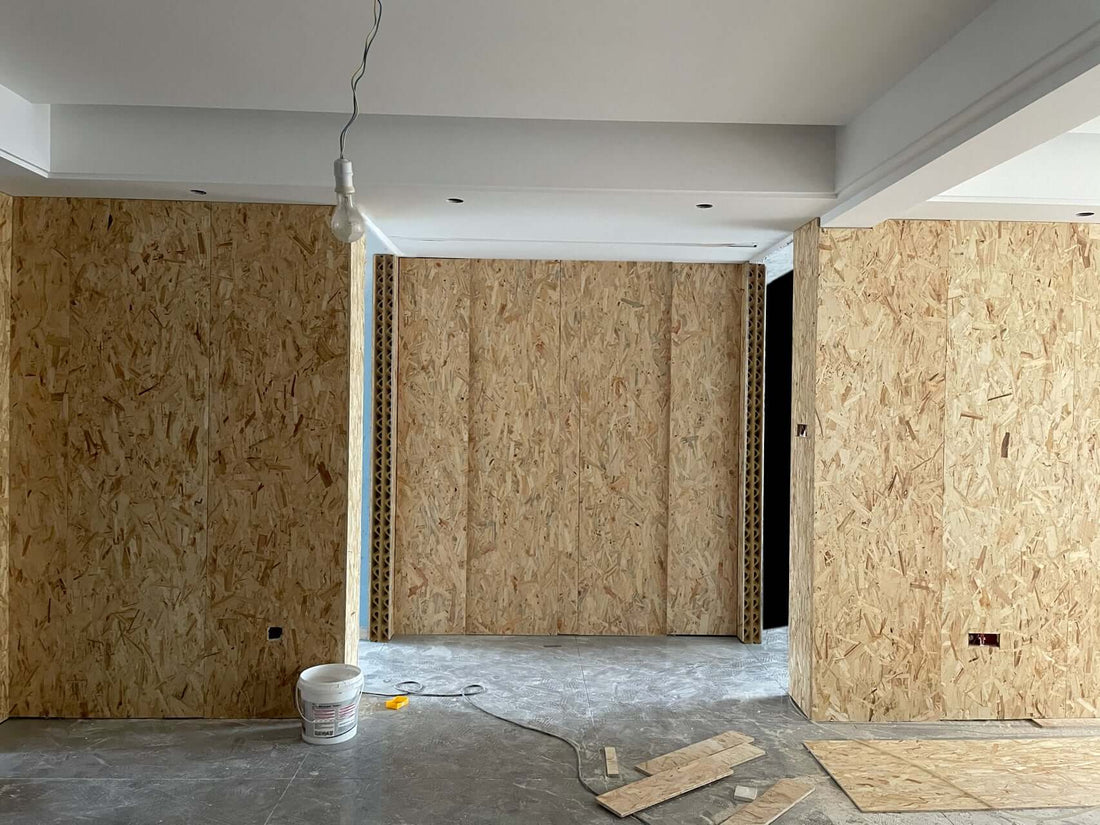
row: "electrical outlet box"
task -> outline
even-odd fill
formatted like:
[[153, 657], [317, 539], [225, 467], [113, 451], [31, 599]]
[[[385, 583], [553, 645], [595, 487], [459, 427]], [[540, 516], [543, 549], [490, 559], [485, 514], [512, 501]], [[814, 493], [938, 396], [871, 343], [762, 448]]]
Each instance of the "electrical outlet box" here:
[[968, 633], [968, 642], [969, 646], [986, 647], [1000, 647], [1000, 638], [999, 633]]

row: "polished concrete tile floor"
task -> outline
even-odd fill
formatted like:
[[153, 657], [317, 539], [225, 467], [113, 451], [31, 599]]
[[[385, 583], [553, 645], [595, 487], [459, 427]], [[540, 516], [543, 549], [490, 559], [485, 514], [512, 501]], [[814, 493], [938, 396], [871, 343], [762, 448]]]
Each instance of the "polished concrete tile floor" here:
[[[403, 711], [386, 711], [382, 699], [364, 697], [358, 738], [341, 746], [317, 747], [300, 743], [295, 722], [11, 720], [0, 726], [0, 824], [97, 823], [186, 825], [437, 825], [509, 823], [528, 825], [581, 825], [616, 822], [578, 782], [576, 756], [566, 743], [495, 720], [461, 699], [414, 697]], [[817, 787], [813, 795], [781, 820], [779, 825], [1002, 825], [1006, 823], [1064, 823], [1100, 825], [1100, 810], [1045, 810], [968, 814], [860, 814], [802, 746], [803, 739], [847, 737], [914, 737], [1087, 735], [1087, 731], [1043, 731], [1026, 722], [846, 725], [809, 723], [786, 697], [786, 640], [783, 631], [768, 631], [764, 645], [751, 647], [723, 638], [422, 637], [360, 647], [369, 689], [387, 691], [395, 682], [415, 678], [433, 692], [454, 692], [475, 681], [488, 689], [473, 700], [501, 715], [566, 736], [581, 745], [581, 771], [593, 788], [603, 790], [640, 776], [630, 769], [639, 761], [732, 728], [753, 736], [767, 756], [739, 767], [731, 778], [642, 813], [654, 825], [717, 825], [734, 810], [733, 785], [764, 787], [782, 777], [805, 778]], [[602, 747], [617, 746], [625, 776], [616, 782], [603, 777]]]

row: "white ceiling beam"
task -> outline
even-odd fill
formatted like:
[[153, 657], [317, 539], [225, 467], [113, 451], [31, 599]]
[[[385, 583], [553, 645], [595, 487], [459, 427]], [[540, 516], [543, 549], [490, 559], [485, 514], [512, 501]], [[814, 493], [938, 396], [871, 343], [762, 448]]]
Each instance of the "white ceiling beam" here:
[[0, 159], [41, 176], [48, 174], [50, 163], [50, 105], [33, 104], [5, 87], [0, 85]]
[[1100, 64], [1100, 4], [1092, 0], [999, 0], [837, 133], [837, 205], [822, 218], [826, 226], [870, 226], [888, 218], [905, 216], [915, 205], [1096, 116], [1097, 78], [1094, 71]]

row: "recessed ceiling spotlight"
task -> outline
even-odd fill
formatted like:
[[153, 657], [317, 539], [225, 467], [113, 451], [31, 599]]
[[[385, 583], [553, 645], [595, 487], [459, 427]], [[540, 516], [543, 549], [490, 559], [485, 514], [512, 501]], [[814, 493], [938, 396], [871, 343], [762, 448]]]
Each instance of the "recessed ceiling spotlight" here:
[[1076, 213], [1076, 217], [1093, 217], [1096, 213], [1092, 211], [1082, 211]]
[[194, 188], [189, 190], [191, 193], [197, 195], [207, 195], [207, 190]]
[[448, 197], [446, 202], [453, 204], [459, 204], [464, 203], [464, 199], [457, 197]]
[[702, 202], [704, 203], [697, 203], [695, 208], [702, 209], [709, 209], [713, 208], [714, 204], [710, 203]]

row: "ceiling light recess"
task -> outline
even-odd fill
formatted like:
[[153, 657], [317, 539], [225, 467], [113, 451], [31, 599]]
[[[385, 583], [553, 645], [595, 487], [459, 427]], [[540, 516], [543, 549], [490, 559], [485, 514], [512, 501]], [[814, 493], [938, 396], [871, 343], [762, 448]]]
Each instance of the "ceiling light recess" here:
[[199, 195], [208, 195], [207, 190], [197, 188], [193, 188], [189, 190], [192, 194]]
[[1092, 211], [1081, 211], [1076, 213], [1076, 217], [1093, 217], [1096, 213]]
[[707, 202], [696, 203], [696, 208], [701, 209], [709, 209], [713, 208], [714, 204]]

